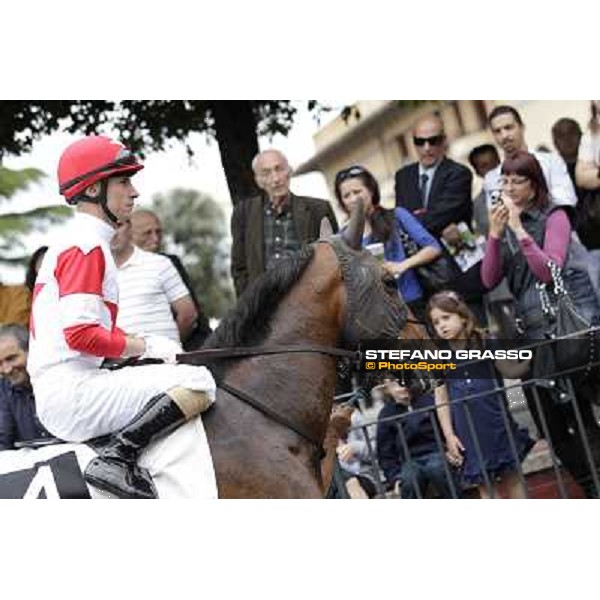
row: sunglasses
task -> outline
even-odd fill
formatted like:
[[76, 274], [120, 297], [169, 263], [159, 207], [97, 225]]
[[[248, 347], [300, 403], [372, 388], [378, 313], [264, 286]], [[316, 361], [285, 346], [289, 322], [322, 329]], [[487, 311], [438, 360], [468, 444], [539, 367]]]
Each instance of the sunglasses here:
[[443, 290], [441, 291], [436, 293], [434, 297], [442, 297], [451, 299], [457, 302], [463, 302], [463, 301], [461, 297], [457, 292], [450, 290]]
[[444, 141], [445, 137], [442, 133], [441, 135], [437, 135], [425, 138], [414, 136], [413, 139], [414, 144], [419, 147], [424, 146], [427, 142], [431, 146], [438, 146]]
[[336, 182], [340, 183], [348, 179], [362, 175], [368, 171], [362, 167], [358, 166], [354, 166], [340, 171], [336, 176]]

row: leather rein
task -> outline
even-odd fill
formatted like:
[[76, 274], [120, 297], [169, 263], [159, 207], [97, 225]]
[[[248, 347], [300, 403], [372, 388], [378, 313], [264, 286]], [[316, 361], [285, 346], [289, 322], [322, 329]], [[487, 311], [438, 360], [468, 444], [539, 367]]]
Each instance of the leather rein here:
[[[334, 347], [315, 345], [292, 345], [288, 346], [266, 346], [225, 348], [200, 350], [178, 355], [178, 363], [190, 363], [197, 365], [223, 360], [255, 356], [300, 353], [315, 353], [354, 359], [358, 358], [358, 351], [352, 351]], [[293, 431], [312, 445], [319, 447], [321, 443], [302, 427], [294, 423], [286, 417], [265, 404], [260, 400], [248, 393], [225, 382], [219, 382], [217, 386], [263, 414], [269, 418]]]

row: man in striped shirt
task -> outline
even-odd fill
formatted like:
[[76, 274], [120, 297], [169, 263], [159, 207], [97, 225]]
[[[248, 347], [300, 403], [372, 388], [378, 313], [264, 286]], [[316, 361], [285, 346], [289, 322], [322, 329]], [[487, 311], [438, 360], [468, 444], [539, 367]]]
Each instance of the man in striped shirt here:
[[129, 220], [119, 226], [111, 242], [111, 248], [118, 270], [119, 298], [119, 312], [116, 324], [124, 330], [138, 335], [151, 334], [162, 335], [180, 344], [182, 340], [187, 338], [193, 329], [197, 316], [197, 312], [191, 297], [180, 276], [170, 260], [163, 255], [147, 252], [133, 245], [132, 238], [132, 226]]
[[124, 146], [104, 136], [88, 136], [70, 145], [62, 154], [58, 168], [60, 192], [76, 209], [75, 216], [57, 241], [50, 245], [37, 278], [33, 294], [28, 365], [41, 422], [55, 436], [68, 441], [85, 441], [110, 434], [109, 441], [86, 469], [84, 476], [87, 482], [100, 489], [124, 498], [154, 498], [156, 491], [150, 473], [137, 465], [137, 458], [147, 445], [172, 431], [210, 406], [215, 400], [215, 382], [207, 368], [187, 365], [165, 364], [123, 368], [115, 372], [99, 369], [104, 359], [137, 356], [162, 359], [165, 363], [174, 363], [181, 346], [164, 336], [127, 334], [117, 326], [119, 294], [116, 267], [110, 248], [110, 242], [118, 225], [129, 219], [138, 194], [130, 178], [143, 167]]

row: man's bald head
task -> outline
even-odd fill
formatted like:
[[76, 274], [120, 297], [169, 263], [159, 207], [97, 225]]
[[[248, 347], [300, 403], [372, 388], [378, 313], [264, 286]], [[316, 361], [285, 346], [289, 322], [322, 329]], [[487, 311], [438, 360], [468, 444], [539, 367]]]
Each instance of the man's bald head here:
[[259, 153], [252, 161], [252, 166], [258, 187], [265, 191], [265, 192], [273, 204], [277, 204], [289, 196], [289, 188], [291, 173], [291, 169], [287, 159], [283, 153], [274, 149], [270, 149]]
[[419, 135], [423, 133], [433, 133], [437, 135], [445, 135], [444, 124], [442, 119], [439, 114], [433, 113], [420, 118], [416, 123], [414, 129], [414, 135]]
[[255, 175], [265, 161], [270, 163], [270, 160], [276, 160], [285, 164], [289, 168], [289, 163], [286, 156], [280, 151], [276, 149], [268, 149], [258, 153], [254, 158], [252, 162], [252, 168], [255, 174]]
[[420, 119], [416, 124], [413, 133], [413, 140], [419, 161], [423, 167], [428, 168], [438, 163], [444, 157], [446, 150], [446, 141], [443, 121], [439, 115], [435, 114], [430, 114]]
[[132, 213], [131, 220], [131, 231], [134, 244], [145, 251], [152, 252], [159, 252], [162, 245], [162, 227], [158, 216], [152, 211], [148, 209], [138, 209]]

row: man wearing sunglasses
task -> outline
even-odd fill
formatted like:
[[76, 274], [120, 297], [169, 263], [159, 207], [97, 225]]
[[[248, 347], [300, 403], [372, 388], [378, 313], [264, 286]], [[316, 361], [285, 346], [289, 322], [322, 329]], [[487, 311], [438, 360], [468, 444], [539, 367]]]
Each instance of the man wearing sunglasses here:
[[255, 180], [263, 194], [238, 202], [234, 209], [231, 222], [232, 241], [231, 271], [237, 296], [240, 296], [249, 283], [277, 262], [299, 249], [303, 244], [315, 241], [319, 236], [321, 219], [325, 216], [330, 222], [335, 233], [339, 229], [331, 204], [327, 201], [309, 197], [297, 196], [290, 191], [290, 181], [292, 170], [285, 156], [277, 150], [270, 149], [259, 153], [252, 162]]
[[[472, 220], [472, 173], [468, 168], [446, 157], [447, 145], [443, 122], [439, 115], [433, 114], [420, 119], [416, 124], [413, 133], [413, 141], [418, 158], [418, 162], [407, 165], [396, 172], [395, 179], [396, 204], [410, 210], [422, 223], [428, 231], [451, 246], [459, 248], [462, 242], [459, 224], [464, 223], [470, 229]], [[474, 267], [461, 274], [457, 266], [455, 278], [448, 282], [448, 286], [462, 294], [469, 302], [478, 315], [482, 314], [480, 303], [484, 289], [481, 283], [478, 266]]]
[[396, 204], [413, 212], [430, 232], [438, 237], [448, 236], [450, 241], [456, 224], [463, 221], [470, 225], [472, 217], [471, 191], [472, 175], [468, 168], [446, 157], [447, 145], [443, 121], [436, 113], [423, 118], [416, 123], [413, 134], [413, 141], [419, 160], [398, 170], [395, 176], [395, 184]]

